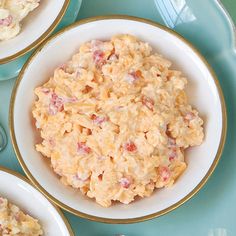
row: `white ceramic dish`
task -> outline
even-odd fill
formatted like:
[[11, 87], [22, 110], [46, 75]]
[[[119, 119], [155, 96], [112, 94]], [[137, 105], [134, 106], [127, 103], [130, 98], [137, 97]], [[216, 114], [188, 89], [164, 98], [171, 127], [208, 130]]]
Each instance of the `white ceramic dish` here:
[[6, 63], [23, 55], [40, 44], [55, 28], [58, 24], [63, 16], [68, 6], [70, 0], [42, 0], [39, 6], [26, 17], [22, 22], [22, 27], [21, 31], [15, 38], [8, 40], [0, 42], [0, 64]]
[[20, 208], [24, 212], [39, 220], [44, 232], [44, 235], [49, 236], [72, 236], [74, 235], [71, 228], [66, 219], [62, 214], [58, 208], [53, 206], [45, 197], [30, 184], [29, 184], [28, 180], [17, 173], [7, 169], [0, 167], [0, 196], [8, 199], [12, 203]]
[[[98, 221], [118, 223], [127, 223], [140, 221], [161, 215], [174, 209], [186, 201], [201, 188], [213, 171], [219, 159], [224, 143], [226, 128], [226, 118], [224, 100], [218, 83], [213, 73], [202, 57], [183, 38], [164, 27], [145, 20], [129, 17], [118, 17], [114, 19], [107, 17], [100, 18], [96, 17], [76, 23], [52, 38], [35, 53], [24, 67], [17, 81], [13, 92], [10, 111], [11, 134], [14, 147], [20, 163], [28, 176], [38, 188], [54, 202], [69, 211], [83, 217]], [[155, 49], [173, 62], [173, 67], [181, 70], [187, 77], [189, 82], [187, 90], [191, 104], [198, 109], [204, 120], [205, 139], [203, 145], [187, 150], [186, 157], [188, 168], [172, 188], [155, 191], [151, 197], [136, 201], [129, 205], [116, 204], [106, 210], [74, 189], [63, 186], [50, 167], [48, 162], [34, 149], [37, 137], [31, 114], [31, 109], [34, 98], [33, 89], [47, 80], [57, 66], [70, 59], [72, 55], [76, 53], [81, 43], [93, 39], [109, 39], [113, 34], [126, 33], [132, 34], [149, 43]]]

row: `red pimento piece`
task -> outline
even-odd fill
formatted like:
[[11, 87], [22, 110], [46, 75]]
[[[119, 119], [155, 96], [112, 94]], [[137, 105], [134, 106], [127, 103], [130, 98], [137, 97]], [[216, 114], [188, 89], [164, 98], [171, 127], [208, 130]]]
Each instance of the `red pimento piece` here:
[[137, 151], [137, 148], [135, 144], [133, 143], [135, 142], [130, 141], [124, 144], [124, 149], [128, 151], [129, 152], [133, 152]]
[[193, 112], [189, 112], [185, 115], [184, 119], [188, 121], [192, 120], [193, 118], [194, 120], [195, 114]]
[[153, 111], [154, 107], [154, 100], [144, 95], [143, 95], [141, 99], [142, 104], [146, 106], [149, 110]]
[[49, 113], [50, 115], [54, 115], [58, 112], [61, 112], [64, 108], [64, 102], [62, 98], [58, 96], [55, 92], [53, 92], [50, 100], [49, 109]]
[[127, 189], [128, 188], [129, 188], [132, 182], [129, 178], [124, 177], [120, 179], [119, 182], [122, 187]]
[[97, 50], [93, 52], [93, 59], [96, 65], [102, 65], [104, 62], [104, 56], [105, 56], [104, 52], [100, 50]]
[[177, 156], [177, 153], [176, 148], [172, 148], [170, 151], [169, 157], [169, 161], [173, 161]]
[[[68, 98], [59, 97], [55, 92], [52, 92], [51, 95], [49, 106], [49, 113], [50, 115], [54, 115], [58, 112], [59, 112], [63, 111], [64, 107], [64, 103], [73, 103], [78, 101], [78, 99], [76, 97]], [[48, 94], [50, 93], [50, 89], [46, 88], [42, 88], [42, 92], [46, 94]]]
[[159, 167], [159, 173], [162, 181], [166, 182], [170, 177], [171, 175], [169, 168], [165, 166], [161, 167]]
[[176, 139], [169, 137], [168, 136], [168, 141], [167, 145], [170, 149], [169, 152], [170, 150], [169, 155], [169, 161], [172, 161], [176, 158], [177, 154], [176, 143]]
[[10, 14], [9, 16], [3, 19], [0, 19], [0, 25], [4, 26], [8, 26], [12, 23], [13, 19], [13, 18]]
[[94, 114], [91, 116], [92, 121], [93, 119], [94, 124], [99, 125], [100, 125], [104, 122], [108, 120], [108, 118], [106, 117], [98, 116]]
[[91, 148], [87, 146], [85, 142], [78, 142], [77, 147], [77, 151], [81, 154], [89, 154], [91, 152]]

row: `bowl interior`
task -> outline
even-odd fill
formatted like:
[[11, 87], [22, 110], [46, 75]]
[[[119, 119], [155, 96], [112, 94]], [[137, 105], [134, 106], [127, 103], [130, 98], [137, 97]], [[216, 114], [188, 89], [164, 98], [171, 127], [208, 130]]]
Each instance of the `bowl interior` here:
[[65, 0], [54, 0], [46, 1], [48, 0], [43, 0], [38, 7], [27, 16], [22, 22], [22, 26], [21, 31], [15, 38], [8, 40], [0, 42], [0, 59], [2, 59], [13, 55], [23, 50], [37, 40], [42, 35], [47, 31], [59, 14], [63, 7]]
[[60, 215], [47, 199], [39, 192], [30, 185], [21, 179], [0, 169], [0, 183], [1, 181], [0, 190], [0, 196], [8, 199], [12, 203], [16, 205], [24, 212], [39, 220], [44, 232], [44, 235], [53, 236], [57, 235], [60, 236], [68, 236], [70, 235], [66, 226]]
[[[221, 138], [222, 128], [222, 109], [217, 87], [212, 76], [207, 67], [195, 52], [182, 40], [169, 32], [155, 26], [145, 23], [132, 20], [118, 19], [105, 19], [84, 24], [75, 27], [58, 36], [45, 45], [41, 51], [33, 58], [26, 69], [18, 88], [15, 99], [14, 110], [13, 123], [15, 130], [15, 136], [18, 147], [22, 157], [29, 171], [45, 190], [61, 202], [70, 207], [78, 211], [91, 215], [101, 217], [117, 219], [124, 219], [140, 217], [161, 211], [181, 200], [197, 186], [207, 173], [214, 161]], [[172, 68], [180, 69], [188, 79], [187, 93], [191, 104], [199, 110], [200, 114], [204, 119], [205, 139], [203, 145], [189, 149], [186, 153], [186, 159], [188, 164], [188, 168], [175, 184], [172, 188], [159, 190], [154, 192], [151, 197], [138, 200], [129, 205], [116, 204], [109, 208], [102, 208], [92, 200], [85, 197], [78, 191], [68, 187], [63, 186], [50, 167], [48, 161], [35, 151], [34, 147], [37, 137], [31, 113], [32, 104], [35, 97], [33, 93], [34, 88], [47, 81], [56, 67], [70, 59], [72, 55], [76, 53], [81, 43], [93, 39], [100, 39], [102, 40], [109, 39], [113, 34], [128, 33], [136, 36], [140, 39], [149, 43], [155, 51], [160, 53], [173, 62]], [[24, 98], [27, 93], [27, 99]]]

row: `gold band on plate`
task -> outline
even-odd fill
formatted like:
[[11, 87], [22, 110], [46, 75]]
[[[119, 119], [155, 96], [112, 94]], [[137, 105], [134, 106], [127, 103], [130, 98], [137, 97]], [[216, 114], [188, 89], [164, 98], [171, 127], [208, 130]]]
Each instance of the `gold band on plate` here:
[[[34, 188], [35, 188], [29, 180], [25, 177], [18, 173], [14, 171], [1, 166], [0, 167], [0, 171], [2, 171], [14, 176], [22, 180], [27, 183]], [[52, 205], [60, 216], [65, 224], [68, 231], [70, 235], [70, 236], [74, 236], [74, 233], [68, 221], [61, 211], [56, 205], [51, 203]]]
[[[99, 222], [108, 223], [115, 223], [119, 224], [134, 223], [143, 221], [151, 219], [165, 214], [175, 209], [180, 206], [188, 200], [193, 196], [201, 189], [213, 172], [219, 160], [222, 153], [226, 137], [227, 125], [227, 118], [225, 102], [221, 88], [215, 74], [210, 66], [204, 58], [198, 51], [196, 48], [180, 35], [172, 30], [164, 26], [152, 21], [141, 18], [129, 16], [121, 15], [112, 15], [108, 16], [98, 16], [81, 20], [63, 29], [56, 34], [48, 38], [33, 54], [26, 63], [22, 69], [16, 82], [12, 93], [10, 105], [9, 116], [9, 122], [11, 138], [15, 152], [20, 163], [23, 169], [28, 177], [37, 188], [53, 202], [65, 210], [71, 213], [84, 218], [95, 221]], [[169, 207], [155, 213], [147, 215], [141, 217], [124, 219], [118, 219], [104, 218], [86, 214], [70, 207], [61, 202], [46, 191], [37, 181], [33, 176], [30, 171], [27, 167], [20, 153], [17, 143], [15, 135], [14, 126], [14, 109], [15, 99], [18, 87], [24, 75], [25, 70], [27, 69], [31, 62], [34, 58], [40, 52], [42, 48], [54, 39], [62, 34], [67, 31], [77, 27], [84, 24], [100, 20], [110, 20], [112, 19], [121, 19], [142, 22], [154, 26], [163, 30], [173, 35], [178, 38], [190, 47], [197, 55], [202, 61], [208, 69], [214, 79], [214, 81], [218, 91], [220, 99], [222, 112], [222, 130], [220, 142], [215, 158], [211, 166], [206, 174], [200, 182], [192, 191], [179, 201]]]
[[20, 57], [24, 55], [28, 52], [40, 45], [52, 32], [60, 22], [66, 11], [69, 5], [70, 1], [71, 0], [64, 0], [64, 3], [58, 15], [51, 25], [41, 36], [28, 46], [20, 51], [14, 54], [4, 58], [0, 58], [0, 65], [3, 64], [5, 64]]

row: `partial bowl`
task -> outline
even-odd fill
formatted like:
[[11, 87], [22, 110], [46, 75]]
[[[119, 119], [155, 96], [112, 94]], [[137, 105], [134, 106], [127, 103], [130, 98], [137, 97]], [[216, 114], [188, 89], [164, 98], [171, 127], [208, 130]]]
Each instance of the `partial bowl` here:
[[45, 1], [45, 0], [40, 2], [40, 5], [32, 12], [22, 21], [22, 28], [20, 33], [16, 37], [9, 40], [3, 41], [0, 42], [0, 65], [7, 63], [19, 57], [24, 55], [31, 50], [36, 47], [46, 39], [59, 23], [65, 13], [68, 6], [69, 6], [70, 0], [55, 0]]
[[68, 222], [62, 213], [59, 208], [51, 204], [45, 196], [33, 187], [26, 178], [15, 172], [0, 166], [0, 196], [5, 198], [9, 200], [13, 204], [19, 207], [22, 211], [39, 220], [39, 222], [43, 229], [44, 235], [51, 236], [74, 236], [73, 232]]
[[[206, 61], [192, 45], [175, 32], [159, 24], [139, 18], [124, 16], [106, 16], [86, 19], [78, 22], [64, 29], [46, 41], [32, 56], [23, 68], [16, 82], [12, 95], [10, 109], [10, 126], [12, 142], [19, 161], [25, 172], [34, 185], [52, 201], [62, 208], [76, 215], [92, 220], [110, 223], [133, 223], [157, 217], [173, 210], [185, 202], [200, 190], [214, 170], [219, 160], [224, 144], [226, 132], [226, 113], [224, 100], [220, 86], [214, 73]], [[77, 52], [79, 47], [83, 42], [95, 39], [105, 40], [116, 34], [125, 33], [131, 34], [148, 43], [157, 51], [166, 58], [172, 61], [175, 69], [181, 70], [188, 79], [187, 92], [190, 104], [197, 108], [204, 119], [204, 126], [205, 138], [203, 144], [197, 147], [191, 148], [186, 152], [187, 169], [172, 188], [161, 189], [154, 192], [150, 197], [138, 200], [128, 205], [116, 204], [108, 208], [103, 208], [94, 201], [82, 195], [79, 191], [63, 185], [44, 158], [35, 150], [36, 136], [36, 131], [31, 113], [32, 105], [35, 99], [34, 88], [46, 82], [53, 73], [54, 69], [71, 58], [71, 56]]]
[[[28, 59], [32, 53], [33, 49], [33, 47], [30, 51], [23, 55], [7, 63], [1, 64], [0, 62], [0, 81], [11, 79], [16, 77], [19, 73], [24, 64]], [[74, 1], [70, 1], [69, 5], [63, 17], [60, 21], [59, 23], [52, 33], [61, 29], [75, 22], [75, 21], [78, 16], [79, 11], [82, 3], [82, 0], [78, 0]]]

